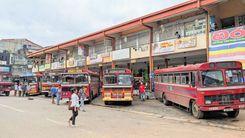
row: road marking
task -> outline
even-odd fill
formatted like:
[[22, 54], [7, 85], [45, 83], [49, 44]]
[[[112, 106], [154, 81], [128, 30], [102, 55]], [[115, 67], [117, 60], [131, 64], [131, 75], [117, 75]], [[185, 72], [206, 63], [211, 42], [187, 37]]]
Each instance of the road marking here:
[[24, 113], [26, 111], [20, 110], [22, 109], [17, 109], [17, 108], [6, 105], [2, 104], [0, 104], [1, 107], [12, 110], [18, 112]]
[[[70, 127], [68, 125], [68, 121], [67, 123], [67, 124], [66, 124], [62, 122], [57, 121], [49, 118], [46, 118], [46, 120], [57, 125]], [[81, 128], [81, 126], [77, 126], [73, 128], [77, 128], [88, 133], [94, 134], [94, 132]], [[71, 128], [72, 128], [72, 127], [71, 126]]]

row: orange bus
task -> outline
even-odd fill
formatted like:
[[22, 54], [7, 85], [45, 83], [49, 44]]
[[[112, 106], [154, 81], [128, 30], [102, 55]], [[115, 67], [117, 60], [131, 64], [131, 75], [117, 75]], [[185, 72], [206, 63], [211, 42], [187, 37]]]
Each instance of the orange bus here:
[[204, 63], [193, 65], [182, 66], [171, 68], [161, 69], [155, 70], [155, 97], [162, 100], [165, 105], [169, 105], [173, 103], [186, 107], [191, 112], [194, 117], [199, 118], [203, 118], [206, 112], [221, 111], [226, 113], [230, 117], [237, 117], [239, 113], [239, 109], [245, 107], [245, 85], [243, 76], [242, 65], [240, 62], [232, 61], [227, 62], [216, 62]]
[[133, 85], [132, 81], [133, 79], [131, 70], [127, 69], [116, 68], [114, 69], [106, 70], [104, 74], [103, 81], [102, 92], [103, 100], [106, 105], [110, 103], [111, 102], [119, 101], [128, 103], [130, 105], [132, 104], [133, 96]]
[[10, 67], [8, 66], [0, 66], [0, 94], [6, 94], [4, 95], [8, 96], [10, 95], [10, 91], [13, 89], [13, 85], [14, 85], [11, 78], [12, 78], [12, 75], [10, 71]]
[[48, 74], [44, 74], [46, 75], [42, 77], [41, 84], [41, 94], [44, 95], [45, 95], [45, 97], [51, 96], [51, 94], [50, 90], [52, 86], [57, 87], [57, 89], [60, 85], [59, 80], [60, 80], [60, 76], [58, 75]]

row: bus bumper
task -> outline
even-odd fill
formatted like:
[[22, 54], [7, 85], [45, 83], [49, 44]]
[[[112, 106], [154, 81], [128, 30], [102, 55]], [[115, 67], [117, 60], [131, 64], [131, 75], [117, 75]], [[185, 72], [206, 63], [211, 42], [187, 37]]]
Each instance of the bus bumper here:
[[245, 103], [243, 104], [231, 105], [217, 106], [207, 106], [209, 107], [205, 106], [200, 107], [200, 110], [203, 111], [226, 111], [224, 112], [232, 111], [238, 109], [244, 109], [245, 107]]
[[131, 101], [134, 99], [132, 97], [118, 98], [105, 97], [104, 96], [103, 101]]

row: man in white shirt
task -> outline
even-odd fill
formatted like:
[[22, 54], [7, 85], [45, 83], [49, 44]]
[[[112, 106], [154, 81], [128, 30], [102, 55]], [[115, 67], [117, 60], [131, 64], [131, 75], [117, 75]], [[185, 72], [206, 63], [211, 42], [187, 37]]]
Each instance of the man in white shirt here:
[[69, 126], [71, 121], [72, 121], [72, 125], [75, 126], [75, 120], [78, 114], [78, 110], [80, 106], [79, 103], [78, 91], [79, 90], [76, 89], [72, 90], [71, 100], [71, 104], [70, 107], [74, 108], [72, 110], [72, 115], [69, 120]]

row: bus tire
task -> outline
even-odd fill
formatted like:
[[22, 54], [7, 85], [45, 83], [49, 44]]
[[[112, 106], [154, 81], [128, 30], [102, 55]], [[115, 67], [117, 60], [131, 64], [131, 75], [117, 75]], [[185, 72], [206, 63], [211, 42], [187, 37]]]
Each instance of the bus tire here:
[[162, 95], [162, 100], [163, 104], [167, 106], [171, 105], [171, 102], [168, 100], [167, 99], [164, 93]]
[[127, 104], [128, 105], [132, 105], [132, 101], [128, 101]]
[[192, 101], [191, 103], [191, 107], [189, 108], [191, 108], [191, 112], [194, 117], [198, 119], [202, 119], [204, 116], [204, 112], [200, 110], [199, 109], [199, 108], [196, 103], [196, 101]]
[[105, 105], [109, 105], [109, 102], [108, 101], [104, 101], [104, 102]]
[[236, 118], [239, 114], [239, 109], [233, 111], [227, 112], [228, 117], [232, 118]]
[[11, 95], [10, 94], [10, 92], [6, 91], [5, 94], [7, 96]]

